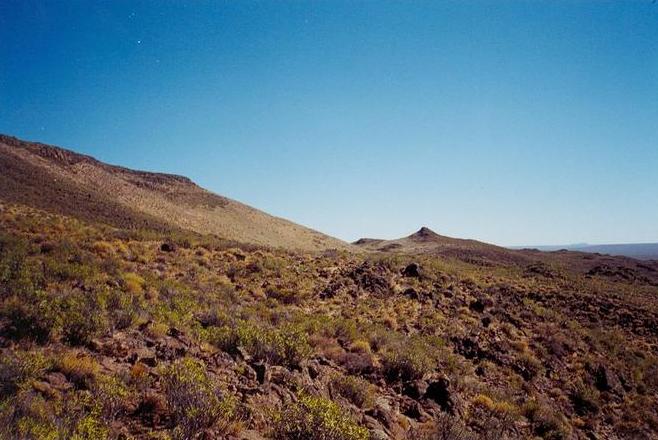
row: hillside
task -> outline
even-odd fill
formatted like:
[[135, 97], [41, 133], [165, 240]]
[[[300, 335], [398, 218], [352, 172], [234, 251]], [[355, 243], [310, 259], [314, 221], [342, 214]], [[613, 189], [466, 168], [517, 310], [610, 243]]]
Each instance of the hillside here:
[[568, 250], [581, 252], [605, 254], [615, 256], [624, 256], [638, 259], [649, 260], [658, 260], [658, 243], [634, 243], [612, 244], [603, 244], [593, 245], [582, 243], [583, 244], [565, 245], [533, 246], [518, 246], [510, 248], [512, 249], [528, 249], [530, 248], [548, 252], [562, 250]]
[[156, 229], [162, 231], [179, 229], [214, 235], [241, 242], [282, 248], [308, 250], [342, 249], [350, 247], [346, 243], [283, 219], [274, 217], [236, 201], [214, 194], [199, 187], [187, 178], [174, 175], [137, 171], [105, 164], [91, 157], [53, 146], [19, 140], [12, 137], [0, 135], [0, 200], [24, 204], [90, 221], [98, 221], [119, 227]]
[[552, 277], [554, 270], [564, 271], [578, 277], [604, 277], [629, 281], [640, 279], [647, 283], [658, 286], [658, 261], [642, 261], [621, 255], [609, 255], [576, 250], [555, 250], [550, 252], [536, 249], [510, 249], [474, 240], [454, 238], [440, 235], [425, 226], [407, 237], [390, 240], [363, 238], [353, 242], [354, 246], [370, 252], [394, 255], [405, 255], [432, 256], [455, 259], [478, 266], [494, 268], [499, 267], [513, 267], [522, 269], [529, 273], [537, 273]]
[[521, 253], [475, 240], [453, 238], [440, 235], [425, 226], [416, 232], [406, 237], [398, 239], [387, 240], [367, 238], [358, 239], [353, 244], [362, 249], [372, 251], [392, 253], [439, 255], [459, 258], [465, 260], [479, 261], [485, 263], [526, 263], [530, 261]]
[[21, 205], [0, 203], [0, 439], [191, 439], [292, 440], [321, 438], [330, 440], [477, 439], [653, 439], [658, 431], [658, 284], [637, 272], [657, 273], [658, 266], [608, 257], [605, 267], [590, 254], [558, 253], [552, 263], [486, 265], [451, 257], [422, 254], [309, 253], [242, 247], [203, 235], [179, 241], [168, 232], [158, 234], [91, 223]]

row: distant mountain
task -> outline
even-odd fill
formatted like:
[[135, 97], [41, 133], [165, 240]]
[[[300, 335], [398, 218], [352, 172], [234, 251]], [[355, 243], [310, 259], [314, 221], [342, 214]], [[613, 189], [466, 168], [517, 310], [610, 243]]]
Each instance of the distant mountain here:
[[639, 243], [617, 244], [611, 244], [591, 245], [584, 243], [577, 244], [559, 246], [555, 245], [512, 247], [509, 249], [535, 249], [548, 252], [552, 251], [565, 250], [592, 253], [604, 254], [616, 256], [624, 256], [638, 259], [649, 260], [653, 259], [658, 260], [658, 243]]
[[528, 258], [523, 253], [475, 240], [454, 238], [441, 235], [426, 227], [423, 227], [416, 232], [406, 237], [398, 239], [387, 240], [370, 238], [362, 238], [352, 243], [364, 250], [383, 252], [414, 254], [425, 254], [451, 256], [464, 260], [494, 263], [527, 262]]
[[275, 217], [238, 202], [203, 189], [186, 177], [134, 170], [106, 164], [91, 157], [53, 146], [20, 140], [14, 137], [0, 135], [0, 200], [29, 206], [90, 221], [96, 221], [125, 228], [142, 228], [162, 230], [179, 229], [217, 235], [223, 238], [246, 243], [291, 249], [310, 250], [341, 249], [351, 247], [347, 243], [283, 219]]

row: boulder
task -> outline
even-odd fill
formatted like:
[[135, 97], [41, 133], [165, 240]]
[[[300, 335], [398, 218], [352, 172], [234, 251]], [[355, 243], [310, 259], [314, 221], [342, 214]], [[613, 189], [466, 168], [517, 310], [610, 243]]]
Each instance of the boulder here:
[[402, 392], [405, 395], [413, 399], [418, 399], [422, 397], [426, 392], [428, 387], [428, 383], [423, 380], [418, 380], [414, 381], [408, 382], [403, 385]]
[[411, 288], [407, 288], [403, 293], [403, 295], [411, 299], [412, 299], [416, 300], [420, 298], [420, 296], [418, 292], [413, 288], [409, 287]]
[[268, 373], [268, 369], [266, 364], [261, 362], [256, 362], [258, 363], [253, 363], [249, 366], [255, 371], [256, 375], [256, 379], [261, 385], [267, 383], [265, 382], [269, 380]]
[[487, 308], [492, 307], [493, 303], [490, 299], [486, 298], [477, 298], [477, 299], [473, 301], [469, 304], [469, 308], [474, 311], [478, 313], [482, 313]]
[[593, 371], [594, 384], [599, 391], [616, 393], [617, 394], [621, 394], [623, 388], [619, 379], [614, 373], [610, 372], [608, 368], [604, 364], [599, 364]]
[[406, 277], [412, 277], [416, 278], [420, 277], [420, 267], [417, 263], [412, 263], [408, 265], [402, 270], [402, 275]]
[[177, 246], [173, 243], [169, 242], [164, 242], [166, 243], [162, 243], [160, 247], [160, 250], [164, 252], [174, 252], [177, 250]]
[[454, 411], [454, 403], [451, 392], [449, 379], [442, 377], [437, 380], [429, 383], [424, 397], [437, 403], [443, 411], [453, 415]]

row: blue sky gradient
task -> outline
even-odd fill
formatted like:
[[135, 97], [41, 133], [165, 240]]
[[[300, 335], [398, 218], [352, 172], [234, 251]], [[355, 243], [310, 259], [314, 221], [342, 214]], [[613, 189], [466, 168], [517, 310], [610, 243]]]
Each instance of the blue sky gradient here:
[[388, 2], [291, 1], [114, 1], [110, 2], [9, 0], [0, 2], [0, 132], [71, 148], [111, 163], [189, 176], [203, 187], [349, 241], [365, 236], [391, 238], [409, 234], [424, 224], [445, 235], [473, 238], [504, 245], [583, 242], [598, 243], [658, 241], [658, 3], [648, 1]]

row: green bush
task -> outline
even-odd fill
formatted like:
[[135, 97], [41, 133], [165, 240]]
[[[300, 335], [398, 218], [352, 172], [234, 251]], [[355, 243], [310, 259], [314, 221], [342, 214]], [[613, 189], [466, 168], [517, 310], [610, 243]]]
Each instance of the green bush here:
[[61, 303], [60, 321], [62, 326], [62, 334], [64, 341], [71, 345], [86, 345], [93, 339], [101, 335], [105, 332], [109, 330], [109, 323], [105, 314], [105, 308], [100, 298], [92, 294], [86, 294], [83, 292], [73, 292], [66, 296]]
[[276, 300], [281, 303], [287, 305], [296, 304], [300, 304], [306, 297], [293, 289], [279, 288], [269, 288], [265, 291], [267, 298], [271, 298]]
[[516, 369], [519, 373], [524, 379], [529, 380], [533, 379], [543, 371], [543, 367], [541, 362], [531, 353], [527, 351], [525, 351], [518, 355], [516, 365], [515, 364]]
[[550, 407], [535, 400], [530, 400], [523, 405], [522, 410], [523, 415], [532, 423], [534, 433], [539, 436], [545, 439], [556, 440], [560, 440], [568, 438], [568, 431], [562, 417], [553, 411]]
[[345, 398], [360, 408], [370, 408], [374, 402], [374, 386], [365, 380], [358, 377], [350, 376], [337, 376], [332, 379], [331, 384], [337, 393]]
[[28, 259], [29, 244], [23, 240], [3, 235], [0, 235], [0, 298], [13, 295], [23, 297], [30, 294], [43, 283], [40, 277], [40, 272], [35, 264]]
[[42, 374], [49, 366], [48, 360], [40, 353], [26, 352], [18, 351], [20, 352], [6, 353], [0, 358], [0, 400], [15, 394], [18, 390], [20, 385], [30, 379], [35, 378]]
[[309, 439], [324, 440], [367, 440], [369, 436], [368, 430], [354, 422], [337, 404], [325, 398], [306, 395], [302, 395], [298, 402], [288, 406], [282, 411], [275, 415], [272, 438], [276, 440], [305, 440]]
[[596, 414], [599, 410], [599, 393], [595, 388], [579, 379], [572, 387], [570, 397], [574, 407], [575, 412], [579, 415]]
[[235, 399], [223, 395], [207, 374], [205, 366], [202, 361], [190, 358], [185, 358], [163, 369], [162, 374], [162, 381], [167, 403], [177, 426], [174, 431], [174, 437], [182, 439], [190, 439], [206, 428], [216, 425], [221, 421], [227, 422], [233, 418], [235, 413]]
[[436, 360], [432, 353], [432, 348], [423, 338], [409, 338], [409, 339], [401, 341], [388, 348], [383, 358], [383, 363], [384, 373], [389, 380], [400, 380], [405, 381], [419, 379], [434, 370]]
[[245, 321], [241, 321], [233, 327], [225, 326], [207, 329], [206, 335], [209, 341], [219, 348], [230, 353], [236, 353], [239, 346], [244, 349], [256, 360], [265, 361], [272, 364], [296, 367], [306, 358], [310, 355], [311, 351], [307, 335], [302, 327], [290, 324], [278, 328], [254, 325]]
[[110, 431], [97, 409], [94, 401], [90, 393], [86, 391], [70, 393], [67, 398], [60, 401], [48, 401], [39, 393], [29, 390], [21, 390], [19, 394], [0, 404], [0, 439], [52, 440], [66, 439], [77, 440], [105, 440], [109, 438]]
[[101, 413], [106, 420], [114, 420], [122, 410], [124, 406], [124, 401], [129, 395], [129, 390], [122, 380], [116, 377], [108, 375], [101, 374], [96, 377], [93, 390], [94, 395], [100, 406]]
[[413, 437], [421, 440], [476, 440], [478, 437], [466, 427], [464, 423], [456, 416], [441, 412], [430, 426]]
[[41, 299], [40, 294], [28, 299], [20, 299], [14, 296], [6, 300], [1, 304], [0, 311], [0, 318], [6, 321], [4, 332], [7, 337], [17, 340], [28, 339], [36, 342], [42, 344], [49, 340], [54, 323], [54, 319], [50, 309], [50, 304], [46, 298]]
[[121, 330], [128, 328], [137, 320], [138, 312], [142, 309], [137, 296], [131, 295], [119, 290], [116, 290], [109, 293], [107, 300], [107, 304], [108, 318], [113, 328]]

